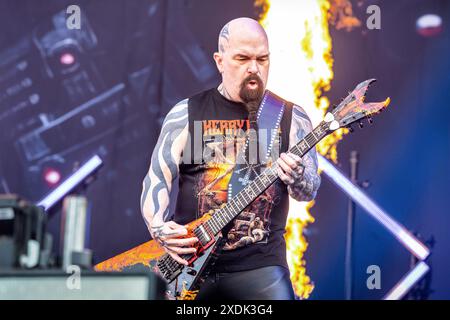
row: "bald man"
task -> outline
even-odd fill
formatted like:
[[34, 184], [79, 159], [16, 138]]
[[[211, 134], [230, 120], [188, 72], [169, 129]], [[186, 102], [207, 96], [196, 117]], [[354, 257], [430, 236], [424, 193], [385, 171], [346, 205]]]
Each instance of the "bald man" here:
[[[143, 182], [141, 205], [143, 216], [152, 237], [160, 243], [171, 257], [179, 263], [187, 265], [187, 261], [181, 256], [197, 251], [193, 246], [199, 239], [195, 238], [179, 239], [188, 233], [184, 225], [227, 202], [227, 186], [236, 163], [236, 154], [249, 132], [254, 129], [256, 114], [266, 87], [269, 72], [270, 56], [267, 35], [259, 22], [249, 18], [238, 18], [227, 23], [220, 31], [217, 51], [213, 57], [223, 80], [218, 86], [202, 92], [180, 102], [172, 108], [165, 118], [160, 135], [152, 155], [149, 171]], [[278, 137], [280, 156], [277, 161], [279, 179], [233, 220], [232, 224], [224, 233], [226, 243], [211, 273], [201, 288], [196, 299], [270, 299], [295, 299], [286, 258], [285, 227], [288, 211], [288, 195], [299, 201], [311, 201], [315, 197], [321, 180], [317, 172], [317, 157], [314, 149], [301, 158], [287, 152], [290, 148], [312, 130], [311, 122], [304, 109], [286, 101], [287, 106], [282, 118]], [[169, 210], [170, 193], [176, 177], [179, 177], [179, 190], [175, 213], [171, 216]], [[249, 167], [260, 172], [265, 168], [265, 163]], [[201, 148], [193, 143], [200, 138]], [[227, 152], [234, 148], [234, 152]]]

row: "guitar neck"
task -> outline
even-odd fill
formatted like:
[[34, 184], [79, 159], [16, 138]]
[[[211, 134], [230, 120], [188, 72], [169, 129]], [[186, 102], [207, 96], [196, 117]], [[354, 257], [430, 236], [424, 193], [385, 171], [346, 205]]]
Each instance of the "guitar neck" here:
[[[271, 167], [267, 168], [237, 194], [231, 198], [224, 207], [220, 208], [212, 215], [211, 219], [206, 222], [211, 231], [216, 234], [221, 230], [260, 195], [278, 179], [277, 169], [278, 165], [275, 161]], [[321, 122], [318, 126], [295, 145], [289, 149], [289, 153], [302, 157], [322, 139], [327, 135], [327, 127], [325, 122]]]

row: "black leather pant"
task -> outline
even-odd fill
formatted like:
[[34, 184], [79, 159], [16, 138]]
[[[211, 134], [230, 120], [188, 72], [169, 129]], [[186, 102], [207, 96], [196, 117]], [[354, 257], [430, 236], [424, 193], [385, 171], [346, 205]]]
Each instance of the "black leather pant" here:
[[254, 300], [294, 300], [295, 296], [290, 279], [289, 271], [285, 268], [280, 266], [270, 266], [246, 271], [223, 273], [211, 273], [202, 285], [198, 294], [196, 300]]

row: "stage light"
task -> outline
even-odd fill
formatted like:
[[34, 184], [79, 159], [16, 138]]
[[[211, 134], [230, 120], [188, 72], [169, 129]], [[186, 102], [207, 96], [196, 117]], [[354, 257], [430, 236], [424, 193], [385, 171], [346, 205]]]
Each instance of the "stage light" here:
[[419, 259], [422, 260], [426, 259], [430, 252], [428, 248], [415, 237], [403, 226], [393, 219], [362, 191], [359, 187], [354, 184], [343, 174], [326, 159], [322, 156], [318, 154], [319, 162], [319, 168], [339, 187], [349, 196], [396, 237], [411, 253]]
[[399, 300], [403, 298], [412, 288], [430, 269], [426, 263], [422, 261], [418, 263], [415, 267], [402, 278], [394, 287], [383, 299], [386, 300]]
[[75, 58], [73, 54], [69, 53], [64, 53], [60, 56], [60, 60], [61, 64], [66, 65], [70, 65], [74, 63], [75, 62]]
[[77, 186], [96, 171], [103, 163], [102, 159], [97, 155], [95, 155], [63, 182], [55, 189], [43, 199], [37, 203], [37, 206], [42, 206], [46, 211], [49, 209], [68, 194]]
[[52, 168], [48, 168], [44, 170], [44, 178], [48, 185], [52, 187], [56, 185], [60, 182], [61, 178], [61, 174], [56, 170]]
[[442, 18], [439, 16], [435, 14], [427, 14], [418, 18], [416, 25], [417, 32], [421, 35], [425, 37], [430, 37], [438, 35], [442, 30]]

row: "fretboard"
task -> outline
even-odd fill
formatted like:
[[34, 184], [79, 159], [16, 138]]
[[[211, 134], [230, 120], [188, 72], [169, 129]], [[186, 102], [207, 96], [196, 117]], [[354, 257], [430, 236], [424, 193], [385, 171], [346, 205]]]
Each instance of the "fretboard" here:
[[[278, 166], [276, 162], [273, 162], [272, 166], [267, 168], [238, 193], [227, 202], [225, 206], [215, 212], [210, 220], [206, 222], [211, 231], [216, 234], [221, 230], [255, 200], [260, 195], [278, 179], [277, 168]], [[289, 149], [289, 152], [298, 156], [302, 157], [324, 137], [327, 135], [326, 122], [321, 122], [318, 126], [295, 145]]]

